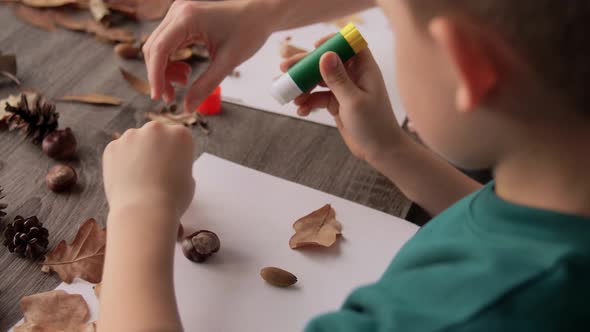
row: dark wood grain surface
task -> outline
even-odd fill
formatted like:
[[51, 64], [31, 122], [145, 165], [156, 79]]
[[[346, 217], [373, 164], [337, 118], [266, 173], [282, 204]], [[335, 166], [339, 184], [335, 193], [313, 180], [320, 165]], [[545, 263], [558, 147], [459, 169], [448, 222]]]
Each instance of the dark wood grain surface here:
[[[121, 60], [115, 56], [110, 45], [99, 42], [88, 35], [66, 31], [48, 32], [34, 28], [17, 20], [9, 7], [0, 4], [0, 52], [17, 54], [20, 78], [24, 88], [35, 89], [51, 99], [70, 94], [97, 93], [109, 94], [123, 98], [126, 103], [120, 107], [99, 107], [76, 104], [58, 103], [61, 127], [70, 126], [75, 132], [79, 142], [79, 160], [73, 163], [80, 176], [79, 187], [72, 193], [57, 195], [46, 190], [44, 180], [47, 170], [56, 163], [43, 154], [40, 149], [16, 133], [0, 132], [0, 185], [5, 189], [8, 217], [0, 228], [17, 215], [29, 216], [37, 215], [50, 231], [50, 247], [54, 247], [61, 239], [71, 240], [80, 224], [92, 216], [104, 225], [108, 209], [102, 186], [101, 158], [104, 147], [109, 143], [113, 132], [141, 126], [145, 121], [143, 112], [158, 105], [131, 89], [119, 75], [119, 65], [145, 78], [145, 70], [141, 62]], [[224, 103], [222, 116], [208, 117], [211, 131], [208, 136], [197, 129], [194, 130], [195, 149], [194, 157], [207, 152], [252, 168], [332, 194], [398, 216], [405, 216], [411, 203], [386, 179], [364, 163], [352, 157], [335, 129], [299, 120]], [[11, 255], [5, 247], [0, 247], [0, 331], [5, 331], [21, 317], [18, 301], [24, 296], [53, 289], [61, 282], [56, 275], [43, 274], [38, 265]], [[19, 88], [11, 84], [0, 83], [0, 99], [19, 92]], [[150, 31], [154, 27], [153, 23], [134, 27], [137, 33]]]

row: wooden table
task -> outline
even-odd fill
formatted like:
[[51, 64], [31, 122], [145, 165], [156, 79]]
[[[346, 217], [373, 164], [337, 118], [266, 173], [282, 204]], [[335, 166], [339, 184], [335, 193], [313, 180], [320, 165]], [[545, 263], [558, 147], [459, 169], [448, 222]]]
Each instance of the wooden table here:
[[[101, 158], [104, 147], [109, 143], [113, 132], [141, 126], [145, 121], [143, 111], [159, 105], [130, 89], [119, 73], [119, 65], [145, 78], [145, 70], [142, 62], [119, 59], [115, 56], [110, 45], [99, 42], [88, 35], [61, 30], [50, 33], [19, 22], [8, 7], [0, 5], [0, 52], [17, 54], [20, 78], [24, 88], [34, 89], [53, 99], [68, 94], [101, 93], [122, 97], [126, 102], [122, 107], [96, 107], [87, 105], [58, 103], [61, 127], [72, 127], [79, 141], [79, 161], [73, 163], [80, 176], [80, 188], [71, 193], [59, 195], [49, 192], [44, 183], [46, 172], [55, 162], [44, 155], [39, 148], [15, 133], [0, 132], [0, 184], [5, 190], [8, 216], [0, 226], [0, 230], [17, 215], [29, 216], [36, 215], [50, 231], [50, 249], [63, 239], [71, 241], [80, 223], [92, 216], [104, 225], [108, 210], [102, 186]], [[205, 151], [252, 168], [366, 205], [396, 216], [405, 216], [411, 203], [385, 178], [351, 155], [335, 129], [307, 122], [224, 103], [222, 115], [209, 118], [210, 136], [194, 129], [195, 150], [194, 159]], [[5, 331], [21, 317], [19, 301], [22, 296], [50, 290], [60, 283], [58, 276], [41, 273], [39, 265], [10, 254], [5, 247], [0, 247], [0, 331]], [[19, 92], [19, 88], [11, 84], [0, 84], [0, 99]], [[147, 32], [154, 28], [153, 24], [144, 24], [137, 29]]]

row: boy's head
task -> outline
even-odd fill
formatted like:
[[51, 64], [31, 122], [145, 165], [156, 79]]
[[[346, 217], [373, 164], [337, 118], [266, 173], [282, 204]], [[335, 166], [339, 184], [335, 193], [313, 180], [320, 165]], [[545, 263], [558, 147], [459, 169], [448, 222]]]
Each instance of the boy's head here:
[[534, 139], [534, 133], [567, 119], [580, 123], [587, 129], [590, 121], [590, 109], [586, 109], [586, 81], [590, 75], [590, 45], [586, 39], [586, 20], [590, 19], [590, 1], [584, 0], [557, 1], [552, 0], [377, 0], [389, 18], [396, 35], [396, 66], [401, 97], [415, 126], [427, 144], [457, 165], [469, 168], [493, 167], [508, 146], [522, 143], [513, 140]]

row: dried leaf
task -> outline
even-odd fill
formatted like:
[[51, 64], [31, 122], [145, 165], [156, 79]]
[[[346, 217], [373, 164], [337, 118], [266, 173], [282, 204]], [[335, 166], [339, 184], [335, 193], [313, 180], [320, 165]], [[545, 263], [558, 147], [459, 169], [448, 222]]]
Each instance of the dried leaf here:
[[295, 249], [307, 246], [319, 246], [330, 247], [335, 243], [342, 230], [342, 226], [335, 218], [335, 211], [328, 203], [327, 205], [296, 221], [293, 226], [296, 232], [290, 239], [289, 244], [292, 249]]
[[142, 79], [141, 79], [127, 71], [122, 68], [120, 68], [121, 73], [124, 78], [131, 86], [133, 88], [138, 92], [145, 95], [149, 96], [150, 94], [150, 86], [148, 82]]
[[135, 46], [135, 44], [131, 43], [118, 43], [114, 48], [115, 53], [121, 57], [127, 59], [136, 59], [140, 58], [141, 53], [141, 49], [140, 48]]
[[191, 47], [187, 47], [178, 50], [173, 54], [171, 55], [169, 60], [172, 62], [180, 61], [184, 61], [190, 59], [193, 55], [193, 51]]
[[19, 79], [14, 75], [8, 72], [2, 71], [0, 71], [0, 75], [1, 75], [9, 79], [15, 83], [15, 84], [20, 85], [21, 85], [21, 83]]
[[302, 53], [308, 52], [307, 50], [293, 45], [287, 40], [286, 39], [281, 42], [280, 50], [280, 54], [282, 58], [287, 59], [297, 54]]
[[66, 5], [73, 4], [77, 3], [77, 0], [22, 0], [22, 3], [30, 7], [45, 8], [60, 7]]
[[59, 330], [38, 325], [30, 322], [26, 322], [19, 326], [15, 327], [14, 332], [97, 332], [97, 327], [95, 322], [91, 323], [87, 323], [82, 325], [77, 326], [73, 329], [65, 330]]
[[86, 323], [90, 316], [88, 305], [82, 296], [78, 294], [69, 294], [62, 290], [55, 290], [49, 292], [23, 297], [20, 302], [20, 306], [24, 316], [24, 324], [15, 328], [15, 332], [33, 331], [52, 332], [64, 331], [68, 332], [93, 331], [93, 323]]
[[105, 41], [131, 43], [135, 41], [135, 38], [133, 32], [129, 30], [121, 28], [109, 28], [98, 22], [90, 20], [86, 22], [86, 32], [92, 33], [96, 35], [98, 39]]
[[73, 242], [69, 246], [63, 239], [57, 246], [52, 253], [48, 254], [42, 264], [42, 271], [48, 273], [54, 270], [64, 282], [71, 283], [77, 277], [92, 283], [99, 283], [101, 280], [104, 261], [106, 238], [106, 231], [93, 219], [88, 219], [80, 228]]
[[89, 9], [93, 17], [96, 21], [101, 22], [105, 19], [110, 15], [110, 11], [107, 6], [104, 2], [103, 0], [90, 0], [89, 3]]
[[196, 125], [200, 120], [200, 116], [196, 113], [188, 113], [184, 112], [176, 114], [170, 113], [166, 113], [146, 112], [146, 118], [152, 121], [156, 121], [168, 125], [182, 125], [190, 127]]
[[75, 31], [87, 31], [87, 20], [82, 20], [76, 19], [70, 15], [62, 12], [56, 12], [54, 15], [54, 20], [57, 25], [63, 28]]
[[196, 44], [192, 46], [192, 55], [198, 59], [202, 60], [206, 60], [210, 58], [210, 53], [208, 48], [206, 44], [200, 43], [196, 43]]
[[122, 104], [123, 100], [119, 98], [111, 96], [100, 94], [85, 94], [87, 95], [69, 96], [65, 96], [56, 100], [60, 101], [68, 101], [84, 103], [98, 105], [108, 105], [117, 106]]
[[51, 32], [56, 30], [54, 19], [52, 12], [46, 11], [40, 9], [29, 7], [22, 5], [17, 5], [15, 9], [15, 14], [19, 19], [34, 26]]

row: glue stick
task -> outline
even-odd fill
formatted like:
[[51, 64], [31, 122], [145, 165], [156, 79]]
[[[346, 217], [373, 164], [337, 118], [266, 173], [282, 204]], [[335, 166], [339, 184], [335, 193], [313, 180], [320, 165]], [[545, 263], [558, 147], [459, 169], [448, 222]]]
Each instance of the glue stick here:
[[283, 105], [288, 103], [303, 93], [311, 91], [322, 79], [319, 66], [320, 60], [323, 54], [332, 51], [336, 53], [344, 63], [367, 47], [367, 43], [354, 24], [350, 23], [340, 31], [293, 66], [284, 74], [274, 82], [271, 88], [271, 94], [277, 101]]

